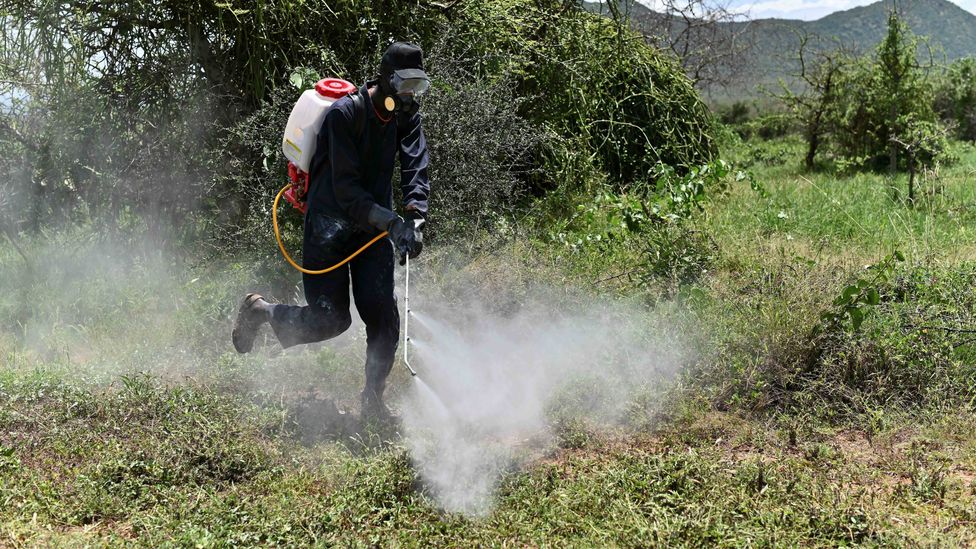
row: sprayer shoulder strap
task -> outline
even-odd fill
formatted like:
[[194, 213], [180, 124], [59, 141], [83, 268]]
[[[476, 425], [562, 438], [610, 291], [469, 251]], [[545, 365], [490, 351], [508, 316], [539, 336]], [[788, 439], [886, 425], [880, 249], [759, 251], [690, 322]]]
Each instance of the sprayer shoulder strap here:
[[[358, 91], [349, 93], [353, 104], [355, 120], [355, 129], [357, 138], [361, 138], [365, 130], [365, 126], [367, 115], [366, 111], [367, 107], [362, 95]], [[397, 113], [394, 116], [396, 120], [397, 128], [397, 137], [398, 143], [401, 136], [402, 130], [405, 124], [404, 117]]]
[[365, 129], [366, 115], [366, 106], [362, 96], [358, 90], [350, 93], [350, 94], [354, 109], [356, 137], [360, 139], [363, 134]]

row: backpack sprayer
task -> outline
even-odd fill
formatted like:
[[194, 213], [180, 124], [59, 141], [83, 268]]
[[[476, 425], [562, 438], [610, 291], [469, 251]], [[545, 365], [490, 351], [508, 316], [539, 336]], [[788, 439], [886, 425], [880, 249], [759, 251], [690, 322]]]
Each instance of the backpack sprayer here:
[[[326, 78], [316, 83], [313, 89], [304, 91], [290, 114], [283, 137], [282, 150], [288, 161], [288, 172], [290, 181], [278, 192], [273, 202], [272, 217], [273, 229], [279, 249], [288, 263], [297, 270], [308, 275], [319, 275], [328, 273], [345, 265], [375, 243], [389, 235], [387, 231], [380, 233], [345, 259], [327, 268], [319, 270], [308, 270], [297, 264], [285, 248], [279, 226], [277, 212], [282, 196], [295, 208], [305, 214], [307, 210], [307, 198], [309, 187], [309, 166], [314, 155], [320, 129], [329, 108], [342, 97], [357, 92], [357, 88], [350, 82], [336, 78]], [[413, 377], [417, 374], [408, 361], [408, 345], [410, 341], [408, 334], [409, 317], [411, 313], [409, 305], [409, 253], [405, 263], [405, 280], [404, 305], [406, 313], [404, 321], [404, 362]], [[418, 229], [424, 220], [414, 220]]]

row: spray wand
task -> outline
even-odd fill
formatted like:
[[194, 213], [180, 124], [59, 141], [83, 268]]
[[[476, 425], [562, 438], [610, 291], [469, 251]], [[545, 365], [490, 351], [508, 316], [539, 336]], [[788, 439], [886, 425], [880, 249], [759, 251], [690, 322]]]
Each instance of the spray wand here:
[[[412, 313], [409, 302], [410, 259], [409, 254], [405, 254], [405, 280], [404, 303], [405, 314], [404, 323], [404, 339], [403, 358], [405, 366], [410, 372], [412, 376], [416, 377], [417, 373], [412, 367], [409, 362], [409, 346], [411, 342], [408, 331], [409, 325], [409, 320]], [[412, 221], [415, 225], [415, 229], [419, 230], [424, 224], [424, 219], [416, 219]]]
[[412, 376], [417, 376], [417, 372], [411, 367], [408, 356], [409, 354], [409, 347], [411, 340], [408, 334], [409, 320], [412, 313], [409, 304], [409, 282], [410, 264], [409, 253], [406, 257], [405, 268], [405, 281], [404, 304], [405, 311], [404, 326], [404, 341], [403, 358], [405, 366], [410, 372]]

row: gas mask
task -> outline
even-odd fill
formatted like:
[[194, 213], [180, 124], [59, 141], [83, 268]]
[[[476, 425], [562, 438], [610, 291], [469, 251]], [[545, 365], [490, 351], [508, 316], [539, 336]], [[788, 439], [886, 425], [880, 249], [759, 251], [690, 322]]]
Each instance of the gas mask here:
[[411, 114], [419, 110], [419, 98], [430, 88], [430, 82], [425, 72], [419, 69], [400, 69], [402, 70], [383, 71], [380, 76], [379, 81], [380, 90], [385, 97], [384, 106], [387, 111]]

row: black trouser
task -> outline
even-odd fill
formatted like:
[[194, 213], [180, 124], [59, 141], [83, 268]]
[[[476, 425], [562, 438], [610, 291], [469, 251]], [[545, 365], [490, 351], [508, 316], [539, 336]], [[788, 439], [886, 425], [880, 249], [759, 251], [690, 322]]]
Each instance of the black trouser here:
[[[303, 283], [307, 306], [278, 305], [274, 307], [271, 322], [272, 329], [283, 347], [321, 341], [335, 337], [348, 329], [351, 323], [349, 293], [350, 274], [353, 295], [357, 309], [366, 326], [367, 338], [366, 389], [382, 396], [386, 379], [392, 368], [399, 337], [399, 318], [394, 287], [394, 248], [389, 238], [373, 244], [345, 266], [323, 275], [303, 275]], [[308, 269], [317, 270], [332, 266], [350, 255], [375, 236], [353, 228], [348, 222], [319, 214], [309, 213], [306, 219], [303, 252], [303, 266]]]

